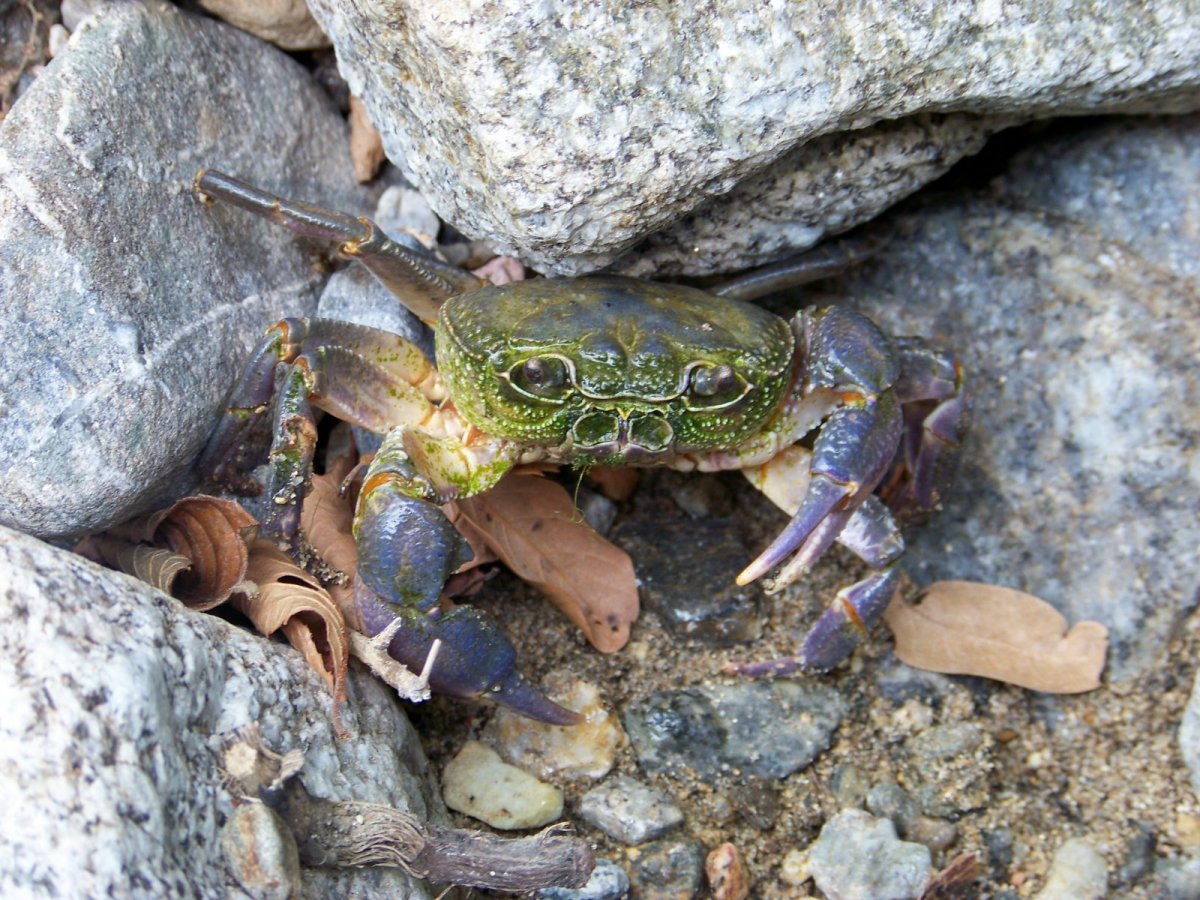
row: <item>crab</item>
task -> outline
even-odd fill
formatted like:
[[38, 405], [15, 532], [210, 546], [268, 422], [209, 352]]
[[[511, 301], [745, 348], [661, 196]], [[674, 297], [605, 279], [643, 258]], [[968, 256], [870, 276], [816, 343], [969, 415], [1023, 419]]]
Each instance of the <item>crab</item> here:
[[887, 478], [892, 508], [933, 509], [966, 421], [961, 368], [955, 359], [918, 338], [889, 339], [869, 318], [842, 306], [800, 310], [788, 321], [748, 301], [845, 265], [844, 252], [803, 257], [737, 277], [714, 290], [611, 276], [532, 279], [497, 285], [395, 242], [368, 219], [283, 200], [217, 171], [203, 170], [195, 178], [198, 195], [256, 213], [366, 266], [403, 304], [436, 329], [436, 365], [403, 337], [367, 327], [325, 319], [285, 319], [269, 329], [232, 392], [223, 418], [197, 464], [204, 475], [229, 482], [238, 475], [240, 445], [276, 395], [268, 491], [275, 502], [264, 528], [294, 547], [299, 539], [298, 507], [311, 472], [316, 435], [314, 407], [383, 437], [363, 479], [353, 526], [359, 554], [355, 598], [369, 634], [402, 619], [387, 652], [408, 666], [420, 665], [435, 638], [444, 644], [430, 683], [434, 691], [459, 696], [485, 696], [540, 721], [569, 725], [577, 716], [549, 700], [518, 673], [514, 650], [493, 619], [470, 605], [441, 608], [438, 595], [446, 575], [463, 561], [436, 504], [486, 491], [516, 465], [533, 462], [585, 466], [662, 466], [685, 471], [741, 470], [792, 516], [786, 527], [736, 579], [745, 585], [779, 569], [767, 588], [775, 592], [799, 578], [838, 542], [870, 566], [867, 577], [840, 590], [791, 657], [735, 667], [748, 676], [780, 676], [834, 668], [882, 613], [896, 589], [904, 541], [891, 511], [875, 492]]

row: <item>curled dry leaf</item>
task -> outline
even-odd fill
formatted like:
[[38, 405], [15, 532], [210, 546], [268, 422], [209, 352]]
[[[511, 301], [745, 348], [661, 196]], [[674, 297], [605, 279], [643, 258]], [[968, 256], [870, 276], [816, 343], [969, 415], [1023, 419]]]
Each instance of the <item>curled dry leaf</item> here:
[[191, 559], [168, 550], [140, 543], [136, 544], [100, 533], [89, 538], [75, 550], [80, 553], [133, 576], [168, 594], [174, 595], [174, 583], [177, 576], [191, 567]]
[[457, 501], [462, 517], [469, 521], [506, 565], [521, 578], [541, 589], [583, 632], [589, 641], [601, 652], [615, 652], [627, 643], [631, 626], [638, 616], [638, 595], [632, 562], [627, 554], [601, 537], [580, 518], [568, 493], [561, 485], [544, 478], [511, 474], [486, 493]]
[[335, 601], [314, 576], [300, 568], [270, 540], [259, 539], [252, 545], [247, 575], [258, 587], [256, 594], [235, 597], [233, 603], [265, 635], [281, 629], [286, 638], [327, 681], [335, 697], [334, 716], [337, 725], [337, 706], [344, 697], [344, 681], [348, 662], [349, 642], [344, 619]]
[[441, 506], [448, 519], [467, 542], [473, 554], [472, 558], [458, 569], [457, 573], [467, 573], [484, 565], [497, 561], [499, 557], [492, 547], [487, 534], [476, 526], [470, 518], [464, 515], [457, 501], [451, 501]]
[[912, 604], [895, 597], [884, 616], [896, 639], [896, 654], [903, 662], [918, 668], [949, 674], [979, 675], [1034, 690], [1055, 693], [1077, 693], [1097, 689], [1106, 658], [1108, 631], [1100, 622], [1080, 621], [1068, 630], [1066, 619], [1048, 603], [1032, 595], [1000, 586], [960, 581], [940, 581], [929, 586]]
[[[167, 510], [129, 522], [89, 539], [88, 546], [99, 553], [105, 562], [165, 590], [194, 610], [206, 611], [224, 602], [234, 593], [253, 589], [245, 583], [248, 554], [247, 542], [253, 535], [257, 522], [237, 502], [204, 495], [182, 498]], [[147, 550], [134, 550], [137, 545], [148, 545], [171, 556], [163, 556]], [[181, 567], [169, 557], [183, 557], [189, 565]]]

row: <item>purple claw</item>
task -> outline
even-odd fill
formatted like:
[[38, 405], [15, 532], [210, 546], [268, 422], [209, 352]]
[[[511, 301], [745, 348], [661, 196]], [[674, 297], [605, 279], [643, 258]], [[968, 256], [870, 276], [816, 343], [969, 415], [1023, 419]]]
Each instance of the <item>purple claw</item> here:
[[746, 585], [796, 553], [777, 580], [780, 585], [788, 584], [819, 559], [837, 538], [855, 511], [874, 490], [895, 454], [902, 430], [902, 418], [894, 394], [885, 391], [876, 400], [838, 410], [827, 421], [814, 446], [811, 464], [812, 479], [803, 502], [784, 531], [736, 580]]
[[580, 721], [579, 714], [556, 704], [527, 682], [515, 667], [516, 651], [490, 616], [473, 607], [459, 606], [447, 611], [438, 609], [426, 614], [411, 606], [392, 606], [364, 586], [356, 594], [356, 601], [369, 634], [379, 634], [398, 617], [404, 621], [388, 645], [388, 654], [414, 671], [419, 671], [429, 654], [433, 641], [440, 638], [442, 645], [429, 677], [430, 688], [436, 693], [466, 699], [485, 697], [538, 721], [556, 725], [573, 725]]
[[799, 550], [810, 565], [836, 540], [837, 534], [828, 518], [835, 508], [850, 495], [846, 485], [836, 483], [823, 475], [815, 475], [802, 505], [785, 528], [775, 539], [736, 579], [738, 585], [749, 584], [784, 562], [788, 557]]
[[530, 685], [516, 669], [516, 652], [493, 618], [469, 606], [459, 606], [447, 611], [437, 608], [440, 592], [448, 576], [471, 557], [468, 546], [437, 506], [403, 495], [396, 481], [385, 481], [360, 499], [360, 516], [371, 522], [370, 533], [358, 535], [358, 582], [355, 599], [368, 635], [379, 634], [398, 617], [404, 622], [388, 645], [388, 654], [415, 672], [420, 670], [436, 638], [443, 644], [429, 677], [430, 688], [436, 693], [463, 698], [486, 697], [533, 719], [555, 725], [577, 724], [579, 715], [556, 704]]

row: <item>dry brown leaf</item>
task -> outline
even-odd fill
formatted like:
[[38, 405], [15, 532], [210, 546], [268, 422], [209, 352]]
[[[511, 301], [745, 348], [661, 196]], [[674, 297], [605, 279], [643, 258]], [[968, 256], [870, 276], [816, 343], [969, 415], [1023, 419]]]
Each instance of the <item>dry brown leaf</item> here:
[[186, 557], [166, 549], [100, 534], [91, 537], [76, 548], [76, 552], [137, 578], [168, 594], [172, 594], [175, 579], [182, 572], [191, 567], [191, 561]]
[[457, 502], [462, 515], [482, 533], [503, 562], [518, 576], [539, 588], [580, 628], [594, 647], [602, 652], [615, 652], [628, 642], [630, 628], [638, 613], [638, 597], [633, 565], [628, 555], [596, 533], [577, 513], [569, 495], [562, 486], [545, 478], [509, 475], [489, 492]]
[[491, 546], [485, 533], [475, 526], [471, 519], [463, 514], [455, 500], [442, 505], [442, 509], [447, 518], [469, 545], [473, 555], [472, 559], [460, 566], [456, 573], [465, 573], [484, 565], [497, 561], [499, 558]]
[[313, 575], [298, 567], [294, 561], [269, 540], [259, 538], [252, 547], [246, 576], [258, 586], [256, 594], [236, 597], [232, 602], [264, 634], [268, 635], [282, 629], [289, 642], [303, 653], [309, 664], [325, 678], [335, 697], [334, 717], [339, 729], [337, 708], [344, 695], [344, 681], [348, 663], [349, 643], [344, 619], [336, 602]]
[[350, 150], [355, 178], [360, 184], [369, 182], [374, 178], [386, 158], [381, 137], [370, 121], [365, 107], [357, 97], [351, 96], [348, 121], [350, 133]]
[[[204, 495], [182, 498], [167, 510], [125, 523], [90, 539], [91, 547], [100, 548], [101, 542], [112, 540], [124, 541], [131, 545], [143, 543], [185, 558], [192, 564], [171, 575], [169, 592], [195, 611], [206, 611], [224, 602], [235, 592], [243, 590], [248, 553], [247, 542], [253, 535], [258, 522], [235, 501]], [[106, 562], [145, 580], [150, 580], [126, 565], [135, 563], [131, 555], [124, 562], [110, 557], [112, 545], [104, 555]], [[161, 579], [166, 573], [160, 572], [153, 577]], [[147, 560], [143, 559], [135, 564], [145, 566]], [[150, 582], [165, 590], [159, 581]]]
[[940, 673], [978, 675], [1043, 692], [1076, 694], [1100, 687], [1099, 677], [1106, 660], [1108, 631], [1100, 622], [1080, 621], [1068, 630], [1066, 619], [1048, 603], [1030, 594], [999, 586], [961, 581], [940, 581], [929, 586], [913, 604], [895, 598], [883, 616], [896, 637], [896, 655], [908, 665]]

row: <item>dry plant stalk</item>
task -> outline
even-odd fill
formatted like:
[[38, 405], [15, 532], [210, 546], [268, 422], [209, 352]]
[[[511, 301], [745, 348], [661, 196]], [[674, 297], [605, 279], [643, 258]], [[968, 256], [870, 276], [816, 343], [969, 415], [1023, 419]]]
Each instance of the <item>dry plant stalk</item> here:
[[567, 834], [565, 825], [551, 826], [534, 835], [521, 838], [505, 838], [485, 832], [447, 828], [426, 823], [410, 813], [378, 804], [355, 802], [333, 802], [314, 799], [295, 781], [289, 783], [286, 806], [277, 810], [296, 836], [302, 863], [309, 866], [396, 866], [415, 876], [434, 882], [504, 891], [523, 892], [549, 886], [580, 887], [586, 883], [594, 866], [594, 855], [587, 841]]
[[266, 747], [256, 724], [235, 731], [224, 740], [221, 764], [230, 792], [252, 802], [264, 802], [273, 809], [287, 825], [299, 849], [301, 862], [308, 866], [392, 866], [429, 881], [502, 891], [527, 892], [548, 886], [580, 887], [586, 883], [594, 866], [594, 855], [587, 841], [565, 833], [565, 826], [552, 826], [530, 837], [504, 838], [488, 833], [432, 825], [405, 811], [379, 804], [354, 801], [330, 801], [313, 798], [296, 776], [303, 766], [303, 755], [294, 750], [281, 755]]

